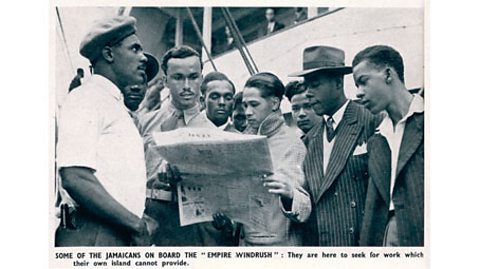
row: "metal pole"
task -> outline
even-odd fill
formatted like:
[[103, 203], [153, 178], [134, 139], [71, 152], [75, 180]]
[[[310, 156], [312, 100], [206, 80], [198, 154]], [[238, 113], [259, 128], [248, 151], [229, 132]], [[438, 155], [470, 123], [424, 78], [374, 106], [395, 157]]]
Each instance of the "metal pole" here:
[[75, 69], [74, 69], [69, 48], [67, 43], [65, 34], [61, 18], [60, 13], [58, 7], [56, 7], [56, 12], [60, 28], [64, 45], [67, 53], [67, 57], [69, 61], [71, 68], [72, 72], [75, 73]]
[[234, 43], [237, 48], [238, 49], [245, 64], [251, 76], [258, 72], [254, 66], [251, 61], [247, 55], [248, 50], [246, 47], [245, 43], [241, 34], [228, 9], [226, 8], [221, 8], [221, 10], [227, 24], [227, 25], [230, 29], [234, 38]]
[[307, 15], [308, 19], [315, 17], [318, 15], [318, 8], [316, 7], [308, 7], [307, 10]]
[[238, 27], [231, 13], [228, 8], [225, 8], [226, 13], [229, 18], [229, 19], [235, 30], [234, 32], [236, 32], [239, 39], [242, 45], [242, 49], [244, 50], [249, 62], [251, 65], [254, 73], [258, 73], [258, 69], [253, 58], [250, 53]]
[[217, 71], [217, 69], [213, 61], [210, 53], [202, 37], [202, 35], [193, 15], [189, 7], [187, 7], [187, 13], [189, 16], [192, 22], [195, 31], [208, 58], [208, 59], [211, 63], [214, 70]]
[[202, 30], [203, 38], [202, 38], [205, 44], [205, 50], [202, 56], [203, 59], [207, 58], [207, 52], [211, 54], [212, 42], [212, 7], [204, 7], [203, 10], [203, 28]]
[[183, 17], [181, 13], [181, 9], [178, 9], [176, 19], [176, 23], [175, 42], [175, 46], [179, 46], [183, 44]]

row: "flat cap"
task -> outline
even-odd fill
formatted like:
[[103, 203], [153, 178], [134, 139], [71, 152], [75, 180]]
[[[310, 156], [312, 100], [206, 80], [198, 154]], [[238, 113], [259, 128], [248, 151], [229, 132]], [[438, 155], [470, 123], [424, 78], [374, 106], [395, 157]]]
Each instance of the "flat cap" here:
[[95, 21], [93, 26], [83, 39], [80, 45], [80, 54], [88, 59], [92, 62], [99, 57], [104, 47], [108, 45], [111, 46], [117, 44], [125, 38], [135, 33], [136, 31], [136, 18], [129, 16], [115, 16]]

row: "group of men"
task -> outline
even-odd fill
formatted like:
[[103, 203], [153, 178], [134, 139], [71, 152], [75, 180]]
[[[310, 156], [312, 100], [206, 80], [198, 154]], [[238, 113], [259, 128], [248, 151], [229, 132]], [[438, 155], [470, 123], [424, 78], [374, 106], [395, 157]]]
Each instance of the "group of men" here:
[[[62, 221], [55, 234], [55, 246], [230, 246], [238, 244], [238, 229], [220, 229], [208, 222], [180, 227], [175, 183], [181, 180], [179, 171], [172, 165], [165, 162], [154, 148], [152, 133], [186, 127], [217, 128], [224, 131], [241, 133], [247, 126], [248, 112], [243, 109], [241, 93], [236, 93], [235, 84], [224, 74], [216, 71], [202, 76], [203, 65], [199, 53], [186, 45], [167, 50], [159, 64], [153, 56], [143, 52], [142, 44], [136, 35], [135, 18], [119, 16], [97, 22], [80, 44], [80, 54], [90, 60], [94, 74], [78, 88], [70, 93], [59, 114], [57, 157], [63, 200], [70, 200], [73, 207], [62, 207]], [[303, 70], [290, 76], [303, 77], [303, 82], [289, 83], [286, 95], [292, 103], [292, 112], [308, 151], [303, 164], [305, 183], [312, 205], [312, 212], [307, 222], [297, 225], [303, 234], [303, 245], [324, 246], [424, 246], [424, 201], [423, 98], [412, 94], [405, 88], [403, 62], [399, 53], [389, 46], [372, 46], [358, 53], [353, 60], [353, 68], [345, 65], [343, 51], [334, 47], [314, 46], [304, 49]], [[134, 113], [144, 96], [147, 83], [162, 69], [164, 84], [171, 96], [156, 110], [140, 115]], [[358, 101], [348, 100], [344, 92], [344, 76], [352, 72], [358, 91]]]

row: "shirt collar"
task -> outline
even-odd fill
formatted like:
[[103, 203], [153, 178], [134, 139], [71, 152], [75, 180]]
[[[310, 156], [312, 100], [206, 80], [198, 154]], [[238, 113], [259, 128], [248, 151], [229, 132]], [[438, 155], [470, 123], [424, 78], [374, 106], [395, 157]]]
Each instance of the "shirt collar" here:
[[[346, 108], [350, 101], [351, 100], [347, 100], [334, 114], [332, 117], [334, 122], [333, 125], [334, 128], [336, 128], [336, 127], [342, 119], [344, 115]], [[327, 115], [323, 115], [325, 121], [328, 121], [326, 120], [330, 117]]]
[[[397, 124], [397, 125], [404, 122], [415, 113], [420, 113], [424, 112], [424, 103], [423, 99], [420, 95], [416, 94], [414, 94], [411, 102], [409, 106], [409, 109], [406, 114]], [[385, 135], [388, 131], [389, 129], [393, 129], [393, 123], [390, 117], [387, 113], [384, 119], [378, 128], [380, 134]]]
[[401, 122], [406, 120], [407, 119], [415, 113], [420, 113], [424, 112], [424, 102], [423, 98], [419, 95], [418, 94], [414, 94], [407, 113], [402, 119]]
[[124, 100], [123, 99], [123, 96], [120, 90], [112, 81], [105, 77], [97, 74], [93, 74], [90, 79], [91, 81], [97, 85], [102, 89], [111, 95], [116, 99], [120, 101]]
[[225, 129], [229, 123], [229, 122], [227, 119], [226, 123], [224, 123], [223, 125], [216, 127], [220, 130], [225, 130]]
[[175, 107], [172, 102], [171, 98], [169, 98], [167, 104], [168, 110], [172, 112], [175, 111], [182, 112], [184, 117], [185, 123], [186, 124], [187, 124], [200, 113], [200, 104], [198, 103], [193, 107], [185, 110], [181, 110]]

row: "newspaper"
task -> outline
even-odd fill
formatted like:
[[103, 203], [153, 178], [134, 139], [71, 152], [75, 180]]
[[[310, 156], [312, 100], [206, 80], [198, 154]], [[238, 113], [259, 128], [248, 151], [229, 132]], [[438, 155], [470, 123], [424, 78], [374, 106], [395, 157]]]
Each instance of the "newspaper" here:
[[152, 135], [156, 145], [155, 149], [162, 158], [177, 166], [182, 175], [182, 180], [177, 187], [180, 223], [183, 226], [212, 220], [212, 213], [223, 212], [234, 221], [251, 224], [261, 229], [268, 230], [268, 224], [260, 217], [266, 214], [264, 205], [275, 202], [275, 196], [267, 192], [262, 186], [261, 177], [274, 172], [266, 137], [254, 135], [247, 135], [221, 131], [216, 129], [192, 128], [181, 128], [170, 132], [159, 132]]

